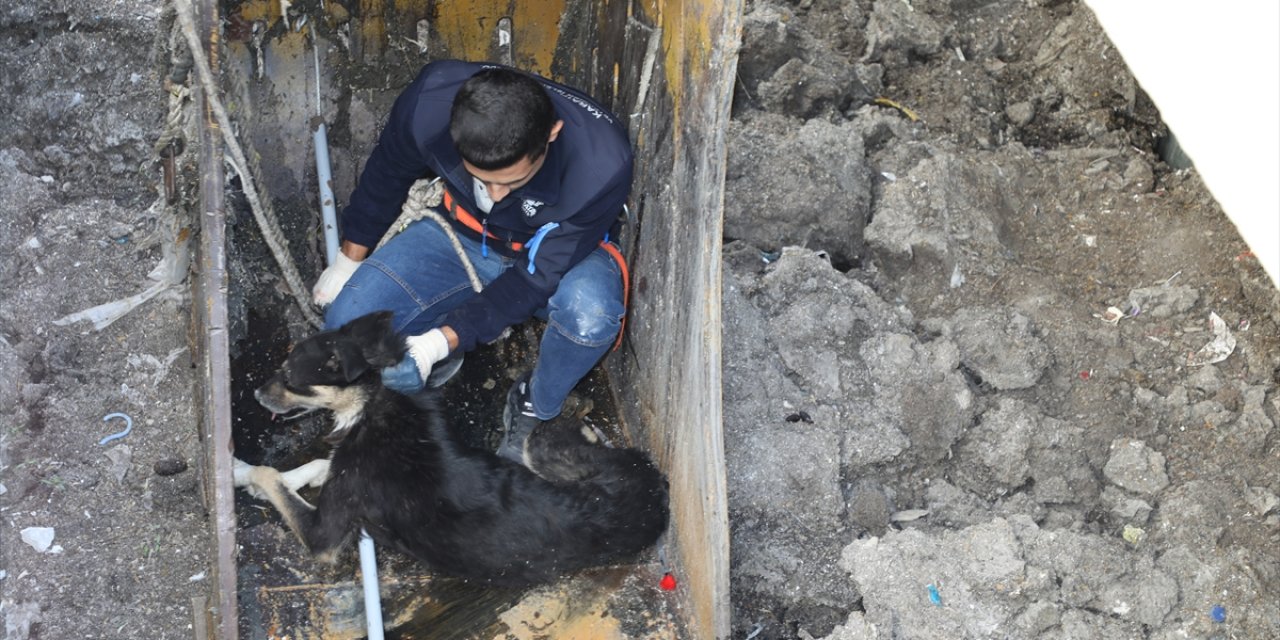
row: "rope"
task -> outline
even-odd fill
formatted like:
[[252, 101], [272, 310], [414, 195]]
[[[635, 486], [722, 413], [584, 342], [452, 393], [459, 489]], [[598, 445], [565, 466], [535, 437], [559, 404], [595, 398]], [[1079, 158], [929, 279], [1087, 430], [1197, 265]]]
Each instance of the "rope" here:
[[174, 0], [177, 8], [177, 14], [209, 106], [214, 115], [227, 147], [228, 163], [240, 177], [243, 190], [266, 243], [281, 270], [282, 274], [304, 317], [313, 327], [322, 326], [322, 320], [310, 304], [310, 293], [290, 259], [286, 241], [269, 205], [260, 199], [252, 176], [248, 172], [249, 164], [233, 132], [231, 122], [218, 96], [217, 85], [206, 58], [194, 25], [190, 0]]
[[183, 134], [188, 122], [188, 115], [185, 105], [190, 95], [190, 91], [187, 87], [180, 85], [171, 85], [168, 89], [168, 95], [169, 111], [166, 117], [165, 127], [159, 138], [153, 147], [157, 155], [162, 156], [173, 151], [167, 149], [171, 142], [183, 139]]
[[451, 224], [436, 211], [443, 201], [443, 184], [439, 178], [419, 180], [413, 184], [399, 216], [375, 248], [379, 248], [410, 224], [424, 218], [429, 218], [436, 222], [446, 233], [467, 274], [473, 289], [477, 292], [482, 291], [483, 286]]

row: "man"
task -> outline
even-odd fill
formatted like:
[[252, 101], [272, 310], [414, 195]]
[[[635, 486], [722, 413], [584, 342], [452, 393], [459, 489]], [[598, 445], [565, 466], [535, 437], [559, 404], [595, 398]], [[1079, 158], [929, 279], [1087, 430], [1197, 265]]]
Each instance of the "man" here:
[[[317, 304], [329, 304], [324, 323], [330, 329], [373, 310], [392, 310], [396, 331], [408, 337], [409, 354], [403, 362], [382, 372], [387, 387], [406, 393], [441, 384], [460, 367], [462, 353], [499, 338], [507, 328], [535, 316], [547, 320], [535, 367], [509, 390], [499, 455], [520, 462], [526, 437], [536, 425], [559, 414], [567, 395], [615, 343], [625, 313], [622, 257], [605, 241], [629, 194], [634, 162], [629, 142], [617, 118], [582, 93], [537, 76], [493, 64], [441, 61], [427, 64], [414, 82], [400, 95], [343, 214], [341, 254], [321, 276], [313, 291]], [[370, 256], [370, 252], [398, 216], [413, 181], [430, 176], [442, 178], [446, 191], [442, 215], [449, 220], [485, 288], [477, 295], [446, 232], [430, 218], [414, 222]]]

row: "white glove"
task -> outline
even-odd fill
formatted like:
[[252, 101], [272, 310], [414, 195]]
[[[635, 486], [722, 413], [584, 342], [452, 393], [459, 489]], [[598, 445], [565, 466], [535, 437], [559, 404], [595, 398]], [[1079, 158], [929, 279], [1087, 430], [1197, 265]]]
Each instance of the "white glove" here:
[[338, 252], [334, 262], [323, 271], [313, 288], [313, 301], [318, 306], [326, 306], [333, 302], [346, 283], [359, 266], [360, 262], [353, 260], [342, 253]]
[[440, 329], [433, 329], [423, 334], [409, 337], [405, 340], [408, 350], [405, 358], [398, 364], [383, 369], [381, 373], [384, 386], [395, 391], [408, 394], [417, 392], [423, 388], [434, 364], [446, 358], [449, 353], [448, 339]]

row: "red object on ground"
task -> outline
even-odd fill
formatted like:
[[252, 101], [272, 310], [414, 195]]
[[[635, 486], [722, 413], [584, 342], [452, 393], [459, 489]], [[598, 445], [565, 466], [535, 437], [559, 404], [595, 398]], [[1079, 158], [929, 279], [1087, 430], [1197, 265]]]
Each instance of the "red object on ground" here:
[[1091, 376], [1091, 371], [1081, 371], [1079, 375], [1082, 380], [1088, 380]]
[[670, 573], [665, 573], [661, 580], [660, 585], [661, 589], [665, 591], [671, 591], [675, 590], [677, 583], [675, 577]]

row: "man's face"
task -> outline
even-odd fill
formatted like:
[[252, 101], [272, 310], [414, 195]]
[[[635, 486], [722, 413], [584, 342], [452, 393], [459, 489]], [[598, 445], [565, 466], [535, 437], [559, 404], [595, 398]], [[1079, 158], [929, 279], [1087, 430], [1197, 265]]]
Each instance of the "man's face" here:
[[464, 160], [462, 162], [465, 169], [473, 176], [483, 183], [490, 197], [494, 203], [501, 201], [514, 190], [528, 183], [545, 162], [546, 156], [545, 152], [536, 160], [531, 161], [527, 156], [514, 164], [504, 168], [492, 170], [481, 169]]
[[543, 153], [535, 161], [526, 157], [508, 167], [492, 170], [480, 169], [463, 159], [462, 164], [468, 172], [483, 183], [489, 196], [494, 203], [499, 202], [513, 191], [528, 183], [536, 174], [545, 162], [550, 143], [555, 141], [563, 126], [563, 121], [558, 120], [553, 126]]

